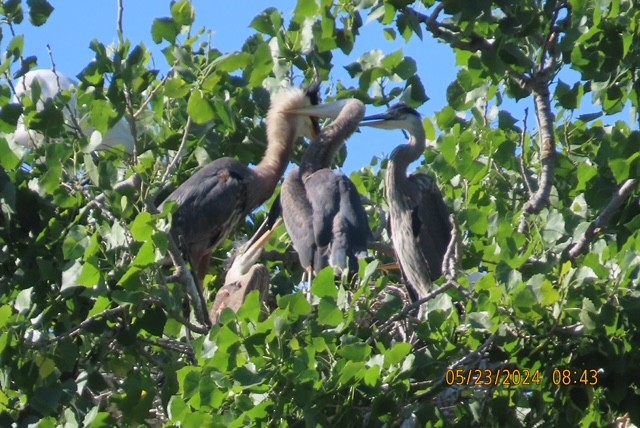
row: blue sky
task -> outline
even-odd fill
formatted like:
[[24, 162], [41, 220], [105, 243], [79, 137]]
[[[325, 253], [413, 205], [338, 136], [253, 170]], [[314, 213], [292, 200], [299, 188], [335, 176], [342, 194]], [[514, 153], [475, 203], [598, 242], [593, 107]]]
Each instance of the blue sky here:
[[[116, 24], [117, 0], [49, 0], [55, 9], [45, 26], [37, 28], [25, 23], [17, 27], [17, 33], [25, 34], [25, 55], [37, 55], [40, 68], [51, 68], [46, 46], [50, 45], [57, 69], [73, 77], [77, 74], [94, 58], [88, 44], [93, 39], [97, 39], [107, 45], [117, 40]], [[337, 51], [334, 54], [334, 72], [331, 80], [342, 80], [348, 85], [354, 84], [342, 67], [356, 60], [363, 54], [374, 49], [379, 49], [388, 54], [399, 49], [416, 60], [420, 76], [430, 100], [418, 110], [425, 116], [431, 116], [447, 105], [446, 89], [457, 73], [453, 51], [445, 45], [434, 41], [426, 31], [422, 41], [415, 37], [406, 45], [401, 37], [392, 42], [384, 39], [380, 26], [376, 21], [364, 26], [353, 50], [348, 57]], [[275, 6], [282, 11], [286, 19], [290, 19], [296, 4], [296, 0], [247, 1], [221, 2], [207, 0], [192, 0], [196, 13], [195, 30], [204, 27], [213, 31], [212, 45], [224, 52], [238, 50], [244, 41], [254, 30], [248, 27], [253, 18], [267, 7]], [[154, 17], [169, 16], [169, 1], [151, 0], [124, 0], [124, 32], [134, 45], [142, 41], [154, 54], [155, 66], [165, 73], [168, 67], [160, 51], [163, 45], [158, 46], [151, 40], [150, 31]], [[354, 135], [348, 144], [349, 154], [343, 170], [349, 172], [369, 164], [373, 156], [387, 156], [403, 139], [402, 134], [363, 128], [363, 133]], [[500, 108], [509, 110], [516, 119], [522, 119], [525, 106], [530, 110], [528, 129], [535, 129], [532, 100], [526, 99], [517, 103], [507, 102]], [[586, 111], [594, 111], [587, 96]], [[571, 84], [578, 79], [575, 75], [565, 81]], [[378, 113], [381, 109], [369, 109], [368, 113]], [[629, 116], [627, 112], [621, 119], [629, 122]], [[5, 44], [9, 35], [5, 31]]]
[[[107, 45], [117, 40], [116, 22], [117, 16], [117, 0], [49, 0], [55, 8], [47, 23], [38, 29], [26, 22], [17, 27], [17, 33], [25, 34], [25, 55], [37, 55], [39, 68], [50, 68], [51, 64], [46, 46], [50, 45], [57, 70], [74, 77], [93, 59], [93, 53], [89, 48], [89, 42], [95, 38]], [[416, 38], [413, 44], [406, 45], [401, 37], [393, 42], [385, 41], [379, 23], [373, 22], [364, 27], [353, 51], [348, 57], [339, 52], [334, 52], [334, 71], [333, 80], [342, 80], [349, 84], [354, 84], [342, 67], [356, 60], [363, 54], [374, 49], [380, 49], [387, 54], [403, 48], [405, 53], [415, 59], [430, 101], [420, 108], [422, 115], [431, 115], [446, 105], [446, 87], [455, 76], [454, 55], [450, 49], [427, 36], [423, 42]], [[268, 7], [274, 6], [282, 11], [286, 20], [291, 17], [296, 4], [295, 0], [216, 2], [209, 0], [193, 0], [196, 13], [195, 30], [204, 27], [213, 31], [212, 45], [224, 52], [238, 50], [246, 38], [255, 31], [248, 27], [253, 18]], [[163, 45], [158, 46], [151, 39], [150, 32], [153, 18], [170, 15], [169, 1], [149, 0], [124, 0], [124, 32], [134, 45], [142, 41], [153, 53], [156, 62], [155, 67], [166, 73], [168, 67], [160, 51]], [[373, 156], [387, 156], [397, 144], [403, 142], [403, 134], [367, 129], [361, 134], [357, 134], [348, 142], [349, 154], [343, 169], [349, 172], [369, 164]], [[381, 113], [382, 109], [371, 109], [369, 113]]]

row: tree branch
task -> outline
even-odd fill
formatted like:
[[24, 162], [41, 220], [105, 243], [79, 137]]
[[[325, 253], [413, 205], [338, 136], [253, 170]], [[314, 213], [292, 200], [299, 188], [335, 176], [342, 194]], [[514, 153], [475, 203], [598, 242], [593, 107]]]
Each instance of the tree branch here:
[[573, 259], [585, 252], [589, 244], [596, 235], [600, 233], [601, 229], [609, 223], [614, 214], [618, 211], [620, 207], [635, 189], [638, 182], [638, 179], [628, 179], [618, 189], [609, 203], [596, 219], [588, 227], [581, 239], [574, 244], [569, 251], [569, 257]]

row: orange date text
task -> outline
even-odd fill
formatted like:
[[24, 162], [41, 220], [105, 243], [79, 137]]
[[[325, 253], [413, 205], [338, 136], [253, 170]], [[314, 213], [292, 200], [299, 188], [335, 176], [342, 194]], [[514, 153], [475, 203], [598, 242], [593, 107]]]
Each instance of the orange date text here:
[[445, 381], [447, 385], [466, 386], [483, 386], [487, 387], [494, 386], [504, 386], [539, 385], [541, 382], [541, 374], [539, 370], [515, 369], [450, 369], [445, 372]]

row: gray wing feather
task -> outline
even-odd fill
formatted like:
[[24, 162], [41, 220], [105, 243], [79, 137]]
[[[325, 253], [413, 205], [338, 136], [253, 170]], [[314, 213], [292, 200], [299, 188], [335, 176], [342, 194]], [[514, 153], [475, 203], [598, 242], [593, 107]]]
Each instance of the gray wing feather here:
[[183, 244], [190, 246], [195, 245], [204, 249], [218, 245], [246, 214], [244, 200], [247, 182], [252, 176], [251, 170], [230, 158], [221, 158], [210, 163], [193, 175], [171, 194], [166, 199], [175, 201], [179, 205], [174, 215], [172, 231]]
[[429, 265], [432, 281], [442, 276], [442, 264], [451, 236], [451, 227], [448, 216], [448, 210], [440, 190], [433, 179], [423, 174], [414, 174], [408, 178], [415, 186], [419, 193], [413, 215], [413, 231], [419, 246]]
[[285, 180], [282, 187], [280, 198], [282, 209], [282, 215], [285, 225], [294, 247], [298, 253], [301, 264], [305, 270], [312, 265], [316, 248], [313, 230], [312, 219], [313, 215], [311, 206], [307, 198], [304, 186], [300, 178], [300, 172], [297, 168], [289, 174]]

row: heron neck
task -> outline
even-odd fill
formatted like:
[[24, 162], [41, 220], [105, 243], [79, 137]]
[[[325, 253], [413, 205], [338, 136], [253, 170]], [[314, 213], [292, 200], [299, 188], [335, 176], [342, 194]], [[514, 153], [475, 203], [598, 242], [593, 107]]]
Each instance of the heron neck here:
[[365, 107], [360, 101], [354, 100], [344, 106], [336, 119], [329, 125], [322, 129], [320, 133], [311, 143], [307, 149], [302, 159], [300, 169], [302, 173], [312, 173], [320, 169], [326, 168], [330, 167], [339, 149], [345, 142], [356, 130], [360, 121], [364, 118]]
[[[279, 180], [283, 175], [290, 160], [292, 149], [297, 136], [295, 125], [290, 124], [284, 113], [276, 113], [267, 124], [267, 148], [263, 157], [259, 164], [255, 167], [254, 171], [259, 179], [258, 183], [265, 193], [268, 193], [267, 197], [271, 195]], [[274, 124], [274, 121], [280, 122]]]
[[[423, 155], [426, 147], [426, 143], [424, 130], [421, 125], [409, 130], [410, 135], [409, 143], [398, 146], [391, 154], [389, 165], [389, 172], [395, 175], [396, 180], [406, 178], [406, 172], [409, 165]], [[401, 178], [397, 176], [401, 174]]]

